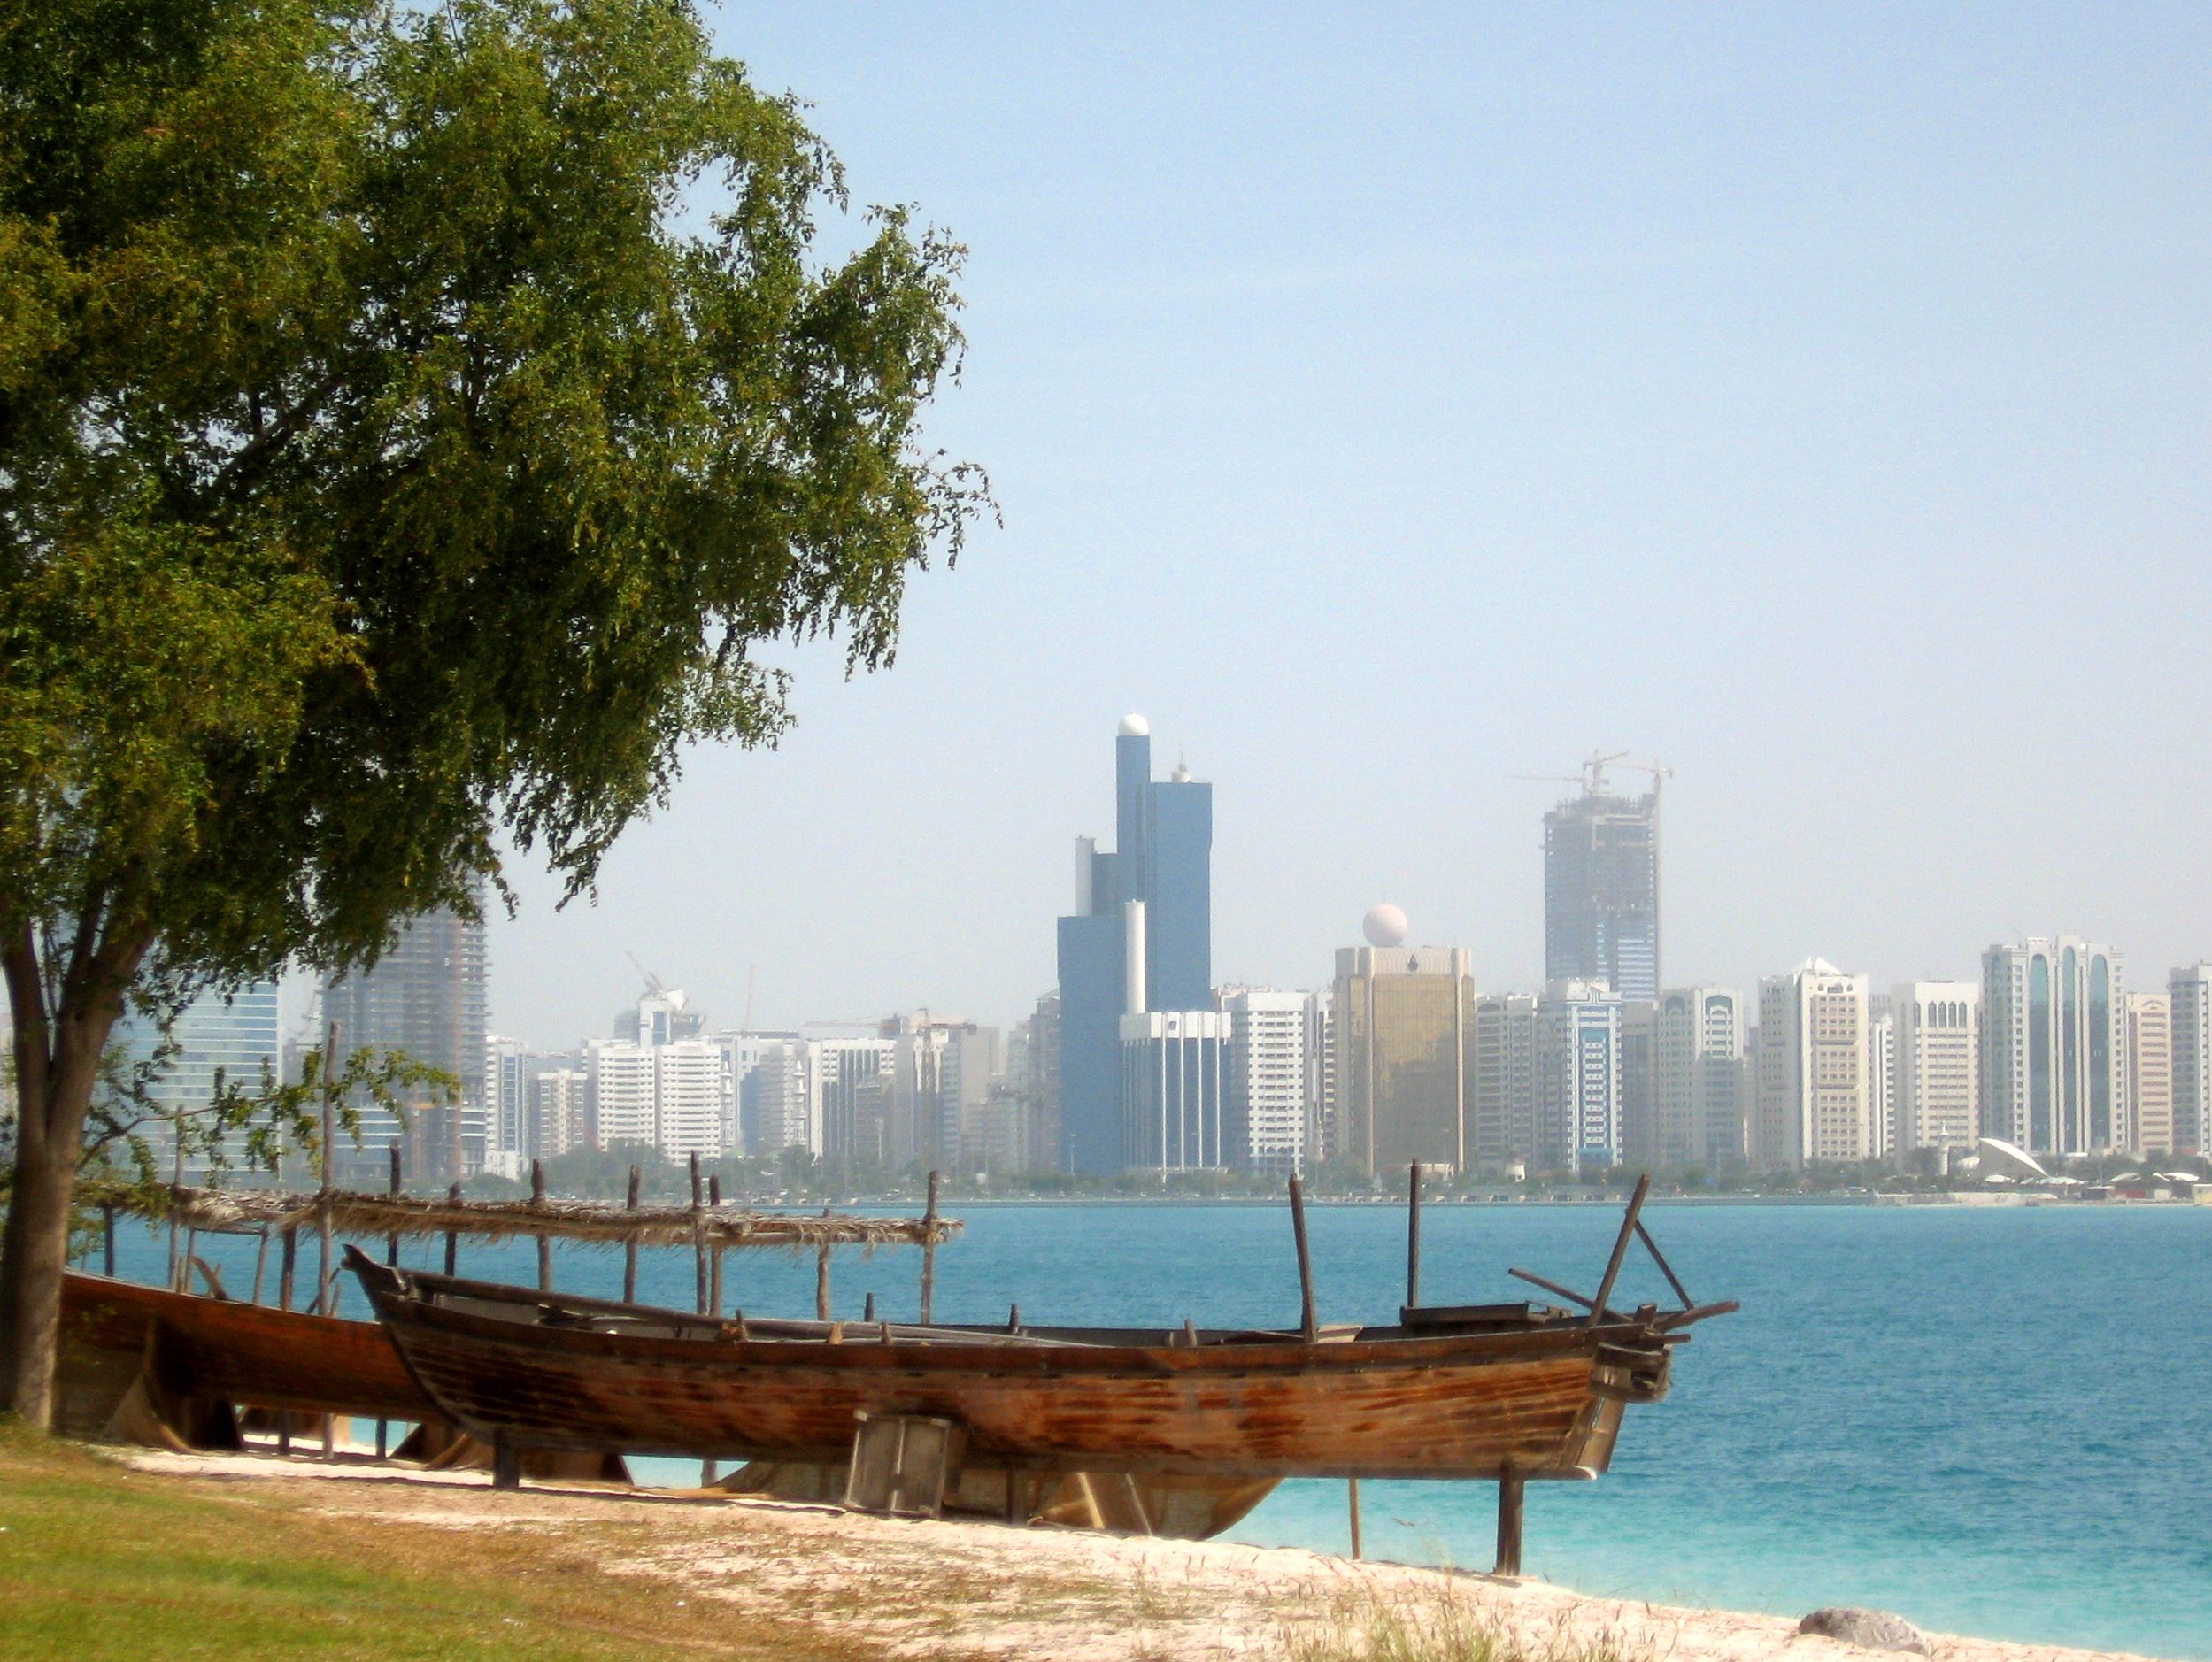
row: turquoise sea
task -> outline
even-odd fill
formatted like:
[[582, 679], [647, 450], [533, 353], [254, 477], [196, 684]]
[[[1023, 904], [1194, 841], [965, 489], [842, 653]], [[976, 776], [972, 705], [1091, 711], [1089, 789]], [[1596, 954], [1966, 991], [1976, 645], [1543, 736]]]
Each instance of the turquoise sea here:
[[[1792, 1615], [1846, 1602], [1894, 1610], [1933, 1629], [2212, 1661], [2212, 1207], [1903, 1208], [1700, 1204], [1653, 1207], [1647, 1220], [1698, 1299], [1738, 1298], [1744, 1312], [1697, 1327], [1665, 1403], [1631, 1411], [1611, 1472], [1594, 1483], [1530, 1486], [1524, 1567], [1589, 1592]], [[944, 1320], [1000, 1320], [1017, 1302], [1026, 1321], [1233, 1325], [1294, 1323], [1298, 1287], [1287, 1210], [1278, 1205], [1094, 1204], [954, 1207], [967, 1233], [940, 1253], [936, 1313]], [[1589, 1290], [1619, 1220], [1610, 1206], [1433, 1204], [1424, 1209], [1423, 1302], [1460, 1303], [1519, 1297], [1511, 1264]], [[1494, 1489], [1488, 1484], [1368, 1483], [1361, 1487], [1368, 1555], [1487, 1568], [1494, 1543]], [[1315, 1206], [1310, 1216], [1322, 1320], [1390, 1320], [1404, 1289], [1404, 1212], [1389, 1206]], [[1288, 1483], [1233, 1534], [1255, 1543], [1348, 1549], [1345, 1484]], [[887, 1316], [913, 1312], [919, 1254], [905, 1250], [837, 1258], [837, 1312], [857, 1317], [870, 1289]], [[751, 1312], [811, 1313], [813, 1259], [730, 1257], [727, 1297]], [[559, 1285], [581, 1292], [619, 1293], [619, 1253], [564, 1248], [555, 1261]], [[694, 1273], [687, 1254], [647, 1254], [640, 1296], [688, 1307]], [[533, 1281], [533, 1247], [463, 1247], [464, 1273]], [[251, 1281], [251, 1243], [205, 1242], [235, 1290]], [[161, 1243], [129, 1231], [119, 1268], [158, 1279]], [[1664, 1285], [1640, 1253], [1630, 1258], [1627, 1297], [1665, 1301]], [[347, 1287], [343, 1312], [361, 1314], [358, 1289]]]

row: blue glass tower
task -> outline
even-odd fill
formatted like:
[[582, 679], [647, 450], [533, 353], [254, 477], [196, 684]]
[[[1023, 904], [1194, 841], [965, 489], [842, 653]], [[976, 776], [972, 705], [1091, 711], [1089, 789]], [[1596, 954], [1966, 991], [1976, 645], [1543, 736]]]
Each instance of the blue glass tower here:
[[[1182, 766], [1167, 782], [1152, 780], [1150, 729], [1140, 716], [1125, 717], [1116, 741], [1115, 850], [1101, 852], [1089, 838], [1078, 842], [1077, 905], [1058, 922], [1058, 964], [1060, 996], [1060, 1088], [1063, 1163], [1073, 1172], [1104, 1174], [1122, 1169], [1124, 1140], [1120, 1018], [1137, 1010], [1193, 1011], [1212, 1009], [1210, 902], [1211, 785], [1192, 781]], [[1129, 904], [1143, 906], [1141, 985], [1131, 963]]]

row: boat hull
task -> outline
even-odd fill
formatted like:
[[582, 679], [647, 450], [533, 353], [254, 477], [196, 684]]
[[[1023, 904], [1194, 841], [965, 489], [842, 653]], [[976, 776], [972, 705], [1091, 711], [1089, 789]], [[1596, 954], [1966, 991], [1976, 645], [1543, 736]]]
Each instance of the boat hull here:
[[842, 1343], [747, 1338], [733, 1325], [720, 1337], [651, 1336], [544, 1325], [446, 1305], [370, 1282], [378, 1312], [424, 1396], [471, 1435], [512, 1446], [721, 1458], [838, 1461], [847, 1457], [859, 1416], [930, 1416], [964, 1427], [970, 1464], [1258, 1479], [1312, 1476], [1474, 1478], [1595, 1476], [1608, 1463], [1625, 1402], [1664, 1390], [1665, 1343], [1624, 1349], [1622, 1335], [1570, 1326], [1528, 1333], [1368, 1339], [1311, 1344], [1286, 1337], [1188, 1347], [964, 1343], [956, 1332], [885, 1342], [867, 1327], [844, 1328]]
[[436, 1413], [398, 1358], [387, 1331], [377, 1323], [310, 1315], [71, 1272], [63, 1283], [59, 1380], [62, 1427], [76, 1435], [100, 1435], [135, 1382], [150, 1373], [172, 1399], [208, 1401], [302, 1412], [419, 1421]]

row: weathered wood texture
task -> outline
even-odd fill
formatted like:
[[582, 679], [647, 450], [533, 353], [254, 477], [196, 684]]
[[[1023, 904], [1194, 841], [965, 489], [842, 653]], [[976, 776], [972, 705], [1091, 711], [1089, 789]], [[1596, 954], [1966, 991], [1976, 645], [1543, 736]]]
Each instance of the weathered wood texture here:
[[962, 1328], [800, 1333], [813, 1324], [694, 1324], [654, 1334], [609, 1330], [582, 1308], [540, 1326], [528, 1294], [503, 1307], [474, 1283], [441, 1289], [435, 1277], [398, 1277], [359, 1258], [354, 1262], [414, 1375], [446, 1417], [487, 1442], [504, 1435], [522, 1445], [676, 1456], [836, 1461], [846, 1457], [857, 1414], [944, 1416], [966, 1427], [972, 1462], [1224, 1476], [1495, 1477], [1508, 1461], [1533, 1476], [1593, 1476], [1609, 1461], [1624, 1399], [1653, 1400], [1665, 1389], [1667, 1339], [1630, 1323], [1419, 1337], [1386, 1328], [1373, 1336], [1310, 1344], [1288, 1335], [1205, 1335], [1195, 1349], [1168, 1331], [1139, 1339], [1031, 1327], [1025, 1338]]
[[172, 1391], [181, 1396], [312, 1412], [418, 1421], [435, 1412], [411, 1379], [384, 1329], [375, 1323], [321, 1317], [71, 1273], [63, 1291], [61, 1381], [70, 1431], [93, 1436], [113, 1410], [100, 1408], [100, 1399], [116, 1380], [128, 1378], [156, 1340]]

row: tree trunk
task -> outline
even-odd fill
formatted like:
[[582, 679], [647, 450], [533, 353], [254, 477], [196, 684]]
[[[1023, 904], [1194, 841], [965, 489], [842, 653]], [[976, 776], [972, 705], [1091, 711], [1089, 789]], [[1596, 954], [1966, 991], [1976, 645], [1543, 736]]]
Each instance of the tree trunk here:
[[124, 991], [145, 951], [146, 936], [107, 946], [73, 966], [59, 1009], [47, 1016], [36, 959], [25, 930], [7, 942], [5, 969], [14, 1020], [19, 1103], [14, 1187], [0, 1244], [0, 1411], [12, 1412], [35, 1429], [51, 1429], [62, 1281], [66, 1265], [69, 1218], [89, 1104], [99, 1077], [99, 1061], [123, 1007]]
[[[62, 1278], [66, 1267], [70, 1207], [77, 1166], [66, 1143], [52, 1143], [34, 1156], [19, 1143], [0, 1266], [0, 1403], [30, 1427], [51, 1428]], [[26, 1120], [37, 1109], [27, 1101], [21, 1106]]]

